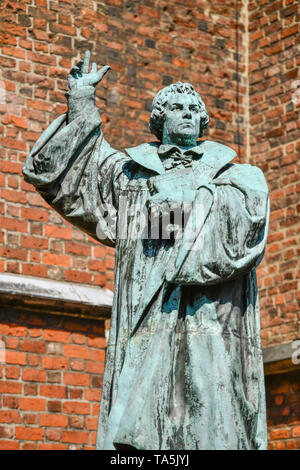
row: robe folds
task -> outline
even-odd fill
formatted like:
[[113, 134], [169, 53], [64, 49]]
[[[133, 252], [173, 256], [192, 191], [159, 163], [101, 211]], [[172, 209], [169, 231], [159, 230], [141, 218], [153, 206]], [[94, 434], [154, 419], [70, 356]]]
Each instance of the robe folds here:
[[[101, 242], [116, 249], [115, 287], [109, 338], [107, 348], [96, 449], [119, 449], [130, 448], [156, 450], [221, 449], [267, 449], [267, 438], [264, 379], [260, 332], [260, 315], [255, 268], [262, 259], [266, 243], [269, 207], [268, 189], [261, 170], [248, 164], [232, 164], [235, 152], [227, 146], [209, 141], [199, 142], [195, 152], [201, 157], [189, 168], [176, 168], [166, 171], [158, 155], [159, 143], [148, 143], [120, 152], [115, 150], [106, 142], [100, 129], [101, 119], [95, 107], [88, 113], [80, 113], [71, 119], [65, 114], [53, 122], [36, 143], [22, 167], [26, 180], [34, 185], [47, 202], [67, 220]], [[182, 194], [187, 190], [193, 197], [191, 210], [181, 238], [162, 239], [149, 234], [147, 203], [160, 188], [166, 188], [172, 200], [172, 191]]]

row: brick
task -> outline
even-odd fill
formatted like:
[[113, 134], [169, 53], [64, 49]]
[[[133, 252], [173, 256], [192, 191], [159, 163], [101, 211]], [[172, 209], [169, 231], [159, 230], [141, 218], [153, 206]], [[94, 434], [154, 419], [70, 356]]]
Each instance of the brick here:
[[66, 242], [65, 245], [66, 253], [77, 254], [77, 255], [86, 256], [90, 256], [91, 254], [91, 247], [88, 245], [78, 243], [70, 242]]
[[286, 442], [286, 448], [289, 450], [298, 450], [300, 446], [300, 440], [292, 439]]
[[69, 320], [66, 320], [64, 324], [65, 328], [75, 332], [75, 331], [80, 332], [85, 332], [89, 330], [89, 324], [85, 322], [77, 322]]
[[63, 431], [62, 436], [62, 442], [76, 443], [80, 444], [89, 442], [89, 432], [81, 431]]
[[41, 385], [40, 388], [40, 396], [43, 396], [53, 398], [66, 398], [67, 396], [67, 387], [63, 386], [53, 385]]
[[108, 249], [107, 247], [101, 246], [95, 246], [94, 249], [94, 256], [98, 258], [104, 259], [107, 253]]
[[27, 275], [41, 277], [47, 277], [47, 268], [43, 266], [34, 265], [28, 264], [22, 264], [22, 274]]
[[86, 347], [85, 346], [73, 345], [64, 345], [64, 356], [71, 357], [73, 357], [85, 359], [89, 359], [91, 358], [91, 354], [90, 350]]
[[88, 264], [89, 271], [90, 270], [98, 271], [101, 272], [105, 272], [105, 263], [101, 261], [94, 260], [90, 260]]
[[83, 429], [84, 427], [84, 420], [82, 416], [70, 416], [69, 419], [69, 427], [79, 429]]
[[47, 265], [52, 265], [66, 267], [70, 267], [71, 261], [71, 260], [70, 256], [66, 255], [60, 255], [48, 253], [44, 253], [42, 259], [44, 264]]
[[72, 339], [74, 343], [78, 344], [82, 344], [81, 345], [86, 343], [86, 335], [81, 334], [77, 333], [73, 333], [72, 335]]
[[271, 438], [272, 440], [281, 439], [286, 439], [290, 437], [290, 430], [288, 429], [275, 429], [271, 431]]
[[0, 410], [0, 423], [5, 423], [9, 424], [9, 423], [13, 424], [17, 424], [21, 422], [22, 422], [22, 418], [19, 412], [20, 411], [10, 410]]
[[105, 360], [105, 351], [103, 350], [93, 350], [92, 353], [93, 360], [98, 362], [104, 362]]
[[62, 376], [60, 371], [48, 371], [47, 374], [47, 379], [48, 383], [61, 383], [62, 381]]
[[24, 369], [22, 373], [22, 380], [25, 381], [44, 382], [46, 381], [46, 372], [41, 370], [33, 369]]
[[[50, 23], [50, 31], [54, 33], [60, 33], [72, 36], [74, 36], [76, 31], [74, 27], [67, 25], [58, 24]], [[51, 64], [54, 65], [56, 64]]]
[[68, 385], [76, 385], [80, 386], [82, 385], [89, 386], [90, 382], [90, 378], [88, 374], [74, 373], [76, 372], [72, 373], [65, 372], [64, 375], [64, 383]]
[[39, 444], [39, 445], [38, 449], [41, 450], [68, 450], [68, 445], [64, 444], [60, 444], [56, 443], [54, 444]]
[[62, 352], [62, 344], [53, 342], [48, 342], [47, 345], [47, 351], [49, 354], [60, 355]]
[[20, 375], [20, 367], [8, 366], [6, 366], [5, 371], [5, 375], [7, 379], [18, 379]]
[[56, 66], [56, 58], [55, 56], [51, 56], [48, 54], [37, 53], [33, 52], [29, 52], [28, 54], [28, 58], [30, 61], [48, 65]]
[[36, 441], [45, 439], [44, 438], [44, 429], [38, 428], [26, 427], [20, 426], [16, 426], [15, 433], [16, 440], [17, 439], [24, 440], [32, 440]]
[[49, 412], [61, 412], [62, 408], [62, 403], [60, 401], [54, 400], [53, 401], [49, 400], [48, 401], [47, 408]]
[[74, 414], [85, 415], [89, 415], [90, 413], [90, 404], [87, 402], [67, 401], [62, 404], [62, 409], [63, 413]]
[[5, 32], [1, 33], [0, 34], [0, 43], [4, 43], [8, 45], [11, 45], [16, 46], [17, 44], [16, 38], [15, 37], [10, 35], [9, 33], [3, 33]]
[[70, 366], [72, 370], [77, 371], [83, 371], [85, 367], [83, 360], [70, 360]]
[[27, 235], [23, 235], [25, 236], [21, 236], [21, 246], [25, 248], [31, 248], [43, 250], [48, 248], [48, 239], [46, 238], [29, 236]]
[[20, 347], [22, 351], [33, 352], [43, 354], [46, 352], [46, 346], [44, 342], [43, 341], [31, 340], [24, 340], [20, 343]]
[[69, 392], [69, 399], [73, 400], [74, 399], [81, 399], [83, 396], [83, 390], [77, 387], [73, 389], [69, 387], [68, 394]]
[[42, 221], [47, 222], [48, 220], [48, 212], [45, 210], [40, 209], [36, 209], [31, 207], [32, 208], [22, 208], [21, 210], [21, 214], [24, 219], [29, 220]]
[[19, 397], [13, 396], [4, 396], [3, 399], [3, 406], [12, 409], [17, 409], [19, 406]]
[[6, 350], [6, 363], [10, 364], [14, 364], [25, 365], [26, 363], [26, 353], [15, 351]]
[[68, 417], [63, 415], [42, 414], [41, 414], [40, 417], [40, 424], [41, 426], [54, 427], [59, 427], [63, 428], [67, 427], [68, 423]]
[[60, 430], [52, 429], [46, 429], [46, 439], [52, 441], [61, 441], [61, 432]]
[[[3, 146], [8, 147], [11, 149], [23, 151], [26, 151], [26, 143], [23, 141], [22, 141], [8, 137], [1, 137], [0, 140], [0, 142]], [[1, 59], [0, 62], [1, 64]]]
[[5, 124], [12, 124], [17, 127], [24, 129], [27, 129], [28, 125], [28, 120], [25, 118], [18, 116], [10, 115], [6, 115], [2, 118], [2, 122]]
[[6, 440], [2, 440], [1, 438], [0, 443], [0, 450], [19, 450], [20, 448], [20, 443], [15, 441]]
[[74, 271], [73, 269], [71, 270], [67, 270], [65, 271], [65, 275], [66, 281], [75, 282], [81, 283], [90, 284], [91, 280], [91, 274], [84, 272], [78, 271]]
[[5, 173], [20, 174], [21, 174], [22, 164], [17, 162], [9, 161], [0, 161], [0, 171]]
[[55, 357], [51, 357], [47, 356], [49, 357], [43, 357], [42, 360], [42, 367], [46, 369], [52, 369], [57, 370], [64, 369], [68, 368], [69, 361], [67, 358]]
[[93, 362], [87, 362], [86, 365], [86, 372], [94, 373], [99, 374], [103, 374], [104, 372], [104, 363], [102, 362], [98, 363], [91, 361]]
[[285, 444], [286, 443], [282, 441], [278, 441], [276, 442], [275, 443], [275, 449], [278, 450], [284, 450], [286, 448]]
[[93, 417], [86, 417], [85, 421], [86, 429], [89, 430], [93, 430], [97, 431], [98, 427], [98, 419]]
[[37, 424], [38, 420], [38, 414], [26, 413], [27, 414], [23, 414], [24, 420], [24, 424]]
[[24, 383], [23, 388], [24, 395], [29, 396], [37, 396], [38, 394], [38, 387], [36, 383]]
[[101, 396], [100, 392], [100, 388], [98, 389], [89, 389], [85, 390], [84, 398], [89, 401], [93, 401], [100, 402]]
[[7, 230], [19, 232], [27, 232], [28, 230], [28, 223], [27, 221], [17, 220], [13, 218], [4, 217], [0, 217], [0, 224], [1, 228], [7, 229]]
[[[5, 345], [6, 349], [10, 349], [9, 348], [13, 349], [17, 349], [19, 344], [19, 338], [7, 336], [4, 341], [5, 341]], [[5, 354], [6, 356], [6, 351]]]
[[22, 450], [37, 450], [37, 445], [36, 443], [24, 442], [26, 443], [22, 443]]
[[12, 426], [0, 425], [0, 438], [12, 438], [13, 436], [13, 428]]
[[106, 340], [104, 336], [104, 328], [103, 331], [103, 337], [95, 336], [88, 336], [88, 346], [96, 348], [99, 348], [104, 349], [106, 346]]
[[289, 36], [295, 35], [298, 31], [299, 30], [299, 26], [297, 24], [293, 26], [282, 30], [281, 33], [281, 39], [283, 39]]
[[53, 330], [49, 330], [45, 329], [44, 332], [44, 339], [47, 341], [53, 341], [65, 343], [69, 343], [71, 339], [71, 333], [67, 331]]
[[299, 426], [293, 427], [292, 432], [292, 436], [295, 437], [300, 437], [300, 424]]
[[100, 405], [98, 404], [93, 404], [92, 407], [92, 416], [97, 416], [98, 418], [100, 410]]
[[20, 398], [20, 409], [22, 410], [35, 411], [45, 411], [46, 407], [46, 401], [45, 399], [37, 398]]

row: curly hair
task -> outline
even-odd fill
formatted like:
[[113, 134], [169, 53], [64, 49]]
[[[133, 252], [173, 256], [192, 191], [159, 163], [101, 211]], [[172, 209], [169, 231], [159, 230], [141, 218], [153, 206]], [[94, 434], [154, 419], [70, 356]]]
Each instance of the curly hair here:
[[201, 112], [200, 126], [199, 133], [199, 137], [203, 136], [202, 135], [202, 131], [208, 127], [209, 120], [209, 116], [206, 109], [205, 105], [200, 95], [197, 93], [192, 85], [188, 83], [177, 82], [176, 84], [172, 84], [164, 88], [157, 93], [153, 100], [152, 105], [152, 109], [150, 118], [149, 123], [150, 132], [156, 136], [160, 141], [162, 140], [163, 130], [163, 125], [165, 120], [165, 116], [166, 108], [170, 94], [178, 93], [191, 94], [197, 97]]

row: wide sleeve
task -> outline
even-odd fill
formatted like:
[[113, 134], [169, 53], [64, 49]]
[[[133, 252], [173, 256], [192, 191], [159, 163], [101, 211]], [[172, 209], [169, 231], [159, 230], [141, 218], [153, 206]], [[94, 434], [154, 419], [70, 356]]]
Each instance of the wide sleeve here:
[[118, 207], [118, 178], [121, 165], [124, 155], [111, 148], [104, 138], [100, 127], [101, 119], [97, 108], [94, 103], [94, 87], [88, 87], [74, 95], [69, 96], [69, 112], [54, 121], [41, 136], [34, 146], [23, 165], [23, 172], [26, 181], [34, 185], [45, 200], [67, 220], [101, 242], [114, 247], [116, 235], [116, 215]]
[[258, 265], [262, 259], [266, 245], [269, 214], [269, 205], [268, 188], [263, 174], [259, 168], [246, 164], [242, 165], [235, 165], [208, 184], [199, 188], [182, 240], [179, 240], [179, 248], [174, 264], [167, 267], [166, 278], [168, 282], [179, 284], [212, 285], [242, 276]]

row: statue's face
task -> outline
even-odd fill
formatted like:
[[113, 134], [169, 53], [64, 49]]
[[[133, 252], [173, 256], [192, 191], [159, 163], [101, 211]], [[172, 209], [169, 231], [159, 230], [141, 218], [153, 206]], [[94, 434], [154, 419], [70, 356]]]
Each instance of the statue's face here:
[[178, 93], [171, 95], [166, 107], [165, 118], [163, 132], [163, 143], [175, 144], [183, 146], [191, 146], [196, 144], [199, 134], [201, 115], [200, 107], [196, 95]]

